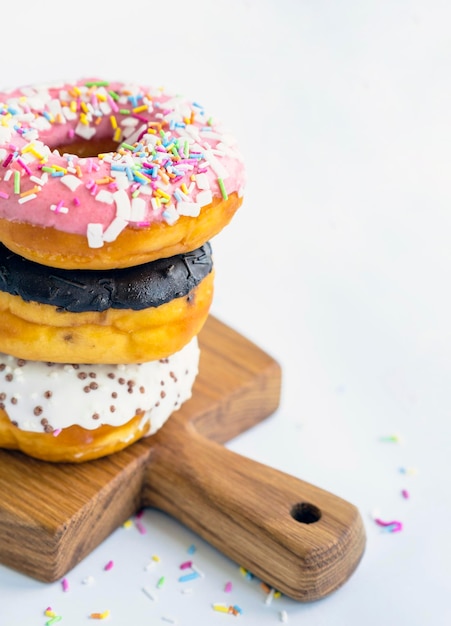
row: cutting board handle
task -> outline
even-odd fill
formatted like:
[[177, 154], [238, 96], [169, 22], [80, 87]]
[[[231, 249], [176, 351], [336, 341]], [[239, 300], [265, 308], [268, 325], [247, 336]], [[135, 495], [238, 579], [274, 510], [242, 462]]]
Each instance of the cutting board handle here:
[[342, 585], [355, 570], [364, 552], [365, 534], [361, 517], [355, 506], [336, 496], [299, 479], [235, 453], [201, 436], [189, 424], [183, 427], [175, 420], [169, 420], [165, 427], [165, 445], [155, 446], [148, 464], [143, 492], [143, 505], [158, 508], [180, 521], [242, 567], [273, 588], [296, 600], [311, 601], [324, 597]]

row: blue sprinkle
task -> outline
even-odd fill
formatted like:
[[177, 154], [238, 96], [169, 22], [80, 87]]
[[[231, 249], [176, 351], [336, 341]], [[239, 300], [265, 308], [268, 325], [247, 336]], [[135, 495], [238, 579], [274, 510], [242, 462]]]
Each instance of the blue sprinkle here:
[[194, 554], [196, 551], [196, 546], [195, 548], [194, 544], [190, 544], [192, 545], [188, 548], [188, 551], [187, 549], [188, 554]]
[[181, 582], [187, 582], [195, 579], [200, 577], [200, 575], [198, 572], [194, 571], [193, 572], [186, 574], [180, 577], [179, 577], [178, 581]]

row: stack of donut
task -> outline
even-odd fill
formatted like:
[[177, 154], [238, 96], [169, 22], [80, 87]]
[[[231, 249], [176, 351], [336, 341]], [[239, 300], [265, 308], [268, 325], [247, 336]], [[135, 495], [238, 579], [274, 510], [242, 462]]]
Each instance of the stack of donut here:
[[201, 105], [150, 87], [97, 80], [83, 80], [68, 84], [26, 87], [0, 94], [0, 448], [16, 449], [44, 461], [79, 462], [111, 454], [156, 431], [191, 395], [199, 360], [198, 334], [206, 320], [212, 301], [214, 272], [210, 240], [227, 225], [242, 202], [244, 167], [233, 137], [209, 117]]

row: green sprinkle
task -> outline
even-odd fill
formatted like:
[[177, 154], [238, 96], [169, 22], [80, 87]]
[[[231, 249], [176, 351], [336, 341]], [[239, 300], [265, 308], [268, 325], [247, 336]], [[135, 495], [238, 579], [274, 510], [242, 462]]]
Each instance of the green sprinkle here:
[[211, 126], [213, 124], [213, 120], [211, 116], [207, 121], [207, 125]]
[[189, 153], [189, 144], [188, 140], [185, 140], [184, 144], [184, 148], [183, 150], [186, 157], [188, 157]]
[[157, 584], [157, 588], [159, 589], [163, 586], [165, 581], [165, 577], [163, 576], [158, 580]]
[[120, 146], [120, 148], [124, 148], [128, 150], [134, 150], [134, 146], [131, 145], [127, 143], [122, 143]]
[[107, 81], [94, 81], [90, 82], [86, 82], [85, 85], [87, 87], [98, 87], [105, 86], [105, 87], [109, 85], [109, 82]]
[[397, 435], [390, 435], [388, 436], [384, 436], [380, 438], [381, 441], [388, 442], [399, 443], [400, 441], [400, 437]]
[[14, 173], [14, 193], [16, 194], [20, 194], [20, 186], [21, 188], [20, 179], [20, 172], [16, 170]]
[[51, 626], [56, 623], [62, 620], [62, 616], [57, 615], [55, 616], [46, 622], [46, 626]]
[[124, 109], [119, 109], [119, 113], [120, 113], [125, 115], [130, 114], [130, 109], [128, 109], [122, 108]]
[[115, 91], [109, 90], [111, 91], [108, 91], [109, 94], [114, 101], [118, 101], [120, 97]]
[[218, 178], [217, 180], [222, 196], [223, 199], [226, 200], [228, 199], [228, 195], [222, 178]]
[[48, 166], [44, 166], [41, 168], [43, 172], [52, 173], [56, 172], [54, 171], [56, 170], [52, 167]]

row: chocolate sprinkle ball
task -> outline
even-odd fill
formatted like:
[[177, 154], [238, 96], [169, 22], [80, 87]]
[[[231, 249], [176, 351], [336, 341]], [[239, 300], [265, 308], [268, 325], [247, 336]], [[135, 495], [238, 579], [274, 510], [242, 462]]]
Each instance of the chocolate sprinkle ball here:
[[64, 311], [75, 312], [95, 311], [100, 312], [111, 308], [139, 310], [152, 307], [158, 307], [177, 298], [185, 296], [203, 280], [213, 269], [210, 243], [207, 243], [194, 251], [124, 269], [108, 270], [66, 270], [52, 268], [32, 262], [12, 252], [0, 243], [0, 290], [20, 297], [25, 301], [30, 301], [53, 306]]

